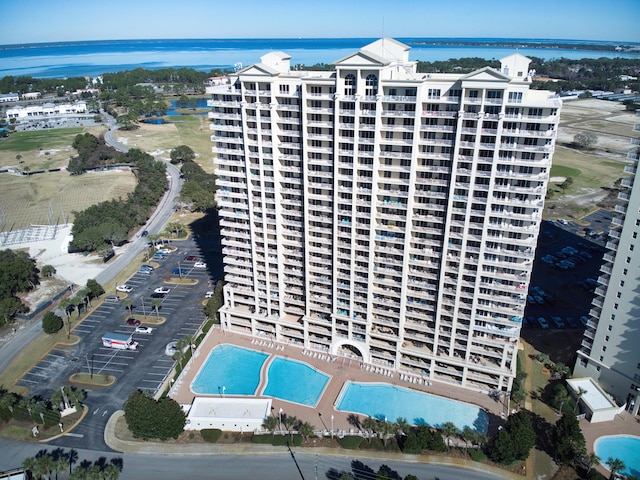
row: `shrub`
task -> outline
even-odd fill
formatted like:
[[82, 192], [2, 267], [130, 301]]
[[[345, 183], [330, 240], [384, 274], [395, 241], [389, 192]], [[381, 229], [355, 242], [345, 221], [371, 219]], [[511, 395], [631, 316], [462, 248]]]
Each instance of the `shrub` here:
[[293, 443], [291, 440], [291, 435], [288, 434], [284, 435], [280, 435], [266, 434], [264, 435], [254, 435], [250, 438], [252, 443], [261, 444], [270, 444], [274, 446], [285, 446], [289, 444], [292, 446], [300, 446], [302, 443], [302, 436], [297, 434], [293, 435]]
[[219, 439], [223, 432], [219, 429], [205, 429], [200, 432], [202, 437], [204, 441], [211, 443], [216, 443]]
[[469, 455], [473, 461], [480, 462], [484, 462], [487, 458], [486, 454], [480, 449], [469, 449], [468, 451]]
[[364, 438], [360, 436], [346, 436], [342, 438], [338, 438], [338, 442], [342, 448], [349, 449], [358, 449]]
[[44, 332], [48, 334], [52, 334], [58, 332], [63, 326], [63, 319], [52, 312], [47, 312], [42, 319], [42, 327]]

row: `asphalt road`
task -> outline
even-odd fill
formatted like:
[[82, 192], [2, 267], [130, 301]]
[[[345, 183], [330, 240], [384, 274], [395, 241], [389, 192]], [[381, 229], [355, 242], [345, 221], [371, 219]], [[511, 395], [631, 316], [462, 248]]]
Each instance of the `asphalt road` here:
[[[136, 479], [172, 480], [185, 478], [204, 479], [244, 480], [258, 478], [266, 480], [325, 479], [341, 478], [336, 473], [349, 472], [352, 476], [355, 470], [361, 474], [360, 478], [374, 478], [365, 474], [370, 469], [376, 473], [382, 464], [399, 473], [400, 479], [411, 473], [424, 480], [438, 479], [443, 480], [494, 480], [498, 478], [481, 471], [465, 470], [453, 467], [418, 463], [377, 460], [345, 456], [333, 457], [303, 454], [301, 449], [294, 449], [292, 455], [285, 449], [282, 454], [254, 455], [224, 455], [179, 457], [168, 455], [157, 455], [125, 454], [102, 452], [83, 449], [74, 449], [77, 455], [77, 461], [74, 466], [84, 461], [110, 464], [113, 460], [123, 466], [122, 474], [119, 478], [123, 480]], [[55, 448], [40, 444], [17, 442], [0, 439], [0, 471], [18, 467], [15, 460], [33, 456], [42, 451], [52, 452]], [[68, 453], [70, 449], [63, 449], [63, 453]]]

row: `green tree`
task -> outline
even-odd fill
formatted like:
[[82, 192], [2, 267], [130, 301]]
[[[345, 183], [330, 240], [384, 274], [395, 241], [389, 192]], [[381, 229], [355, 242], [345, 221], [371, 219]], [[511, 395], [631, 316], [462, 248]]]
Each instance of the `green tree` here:
[[57, 333], [63, 326], [63, 319], [57, 315], [53, 312], [49, 311], [43, 316], [42, 321], [42, 328], [45, 333], [50, 334]]
[[53, 276], [56, 272], [56, 268], [51, 265], [44, 265], [41, 270], [41, 276], [44, 278]]
[[624, 462], [621, 459], [609, 457], [605, 463], [610, 471], [610, 480], [614, 480], [618, 472], [625, 470], [626, 466]]
[[403, 453], [412, 454], [421, 454], [422, 450], [420, 443], [417, 437], [413, 432], [409, 431], [406, 436], [402, 449]]
[[295, 416], [292, 416], [286, 415], [283, 421], [285, 427], [289, 433], [290, 435], [291, 443], [293, 443], [293, 434], [295, 430], [298, 426], [300, 422]]
[[515, 458], [522, 460], [527, 458], [531, 449], [535, 444], [536, 436], [530, 414], [527, 410], [522, 410], [510, 416], [505, 427], [512, 439], [515, 449]]
[[[63, 389], [68, 402], [69, 406], [74, 407], [78, 409], [86, 397], [86, 391], [70, 386], [64, 386]], [[60, 389], [56, 389], [52, 395], [50, 400], [53, 405], [64, 408], [64, 404], [62, 392]]]
[[127, 298], [123, 303], [125, 307], [129, 312], [129, 316], [130, 314], [131, 316], [134, 303], [132, 299]]
[[559, 414], [562, 415], [563, 411], [564, 405], [572, 399], [568, 392], [566, 388], [562, 383], [559, 383], [554, 386], [552, 393], [551, 400], [551, 406], [557, 409]]
[[578, 389], [576, 393], [576, 402], [574, 408], [574, 413], [578, 411], [580, 401], [583, 395], [587, 393], [587, 390], [583, 389], [582, 387], [578, 387]]
[[576, 459], [583, 457], [586, 453], [586, 446], [584, 437], [575, 414], [569, 413], [563, 415], [554, 426], [553, 435], [555, 446], [556, 460], [562, 463], [574, 463]]
[[162, 300], [157, 298], [155, 298], [151, 300], [151, 305], [154, 310], [155, 310], [157, 318], [159, 318], [159, 308], [160, 308], [162, 304]]
[[194, 151], [188, 146], [186, 145], [181, 145], [171, 150], [170, 157], [170, 162], [173, 164], [179, 164], [192, 161], [196, 158]]
[[154, 438], [161, 440], [175, 439], [183, 432], [186, 421], [186, 417], [179, 404], [169, 397], [164, 397], [156, 401], [149, 392], [138, 391], [131, 392], [124, 406], [124, 417], [131, 432], [134, 437], [146, 440]]
[[499, 431], [493, 442], [487, 450], [487, 454], [492, 461], [503, 464], [508, 464], [512, 462], [516, 459], [516, 447], [510, 434], [504, 429]]
[[91, 298], [96, 298], [105, 293], [103, 286], [98, 283], [95, 279], [88, 279], [86, 283], [86, 288], [89, 292]]
[[366, 436], [370, 444], [372, 434], [376, 432], [378, 428], [378, 421], [371, 417], [368, 417], [363, 420], [362, 425], [363, 430], [366, 432]]

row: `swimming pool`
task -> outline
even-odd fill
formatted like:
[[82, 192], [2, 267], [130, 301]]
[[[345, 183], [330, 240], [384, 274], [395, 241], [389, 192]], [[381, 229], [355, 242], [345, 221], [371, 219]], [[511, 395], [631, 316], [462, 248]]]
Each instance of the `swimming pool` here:
[[304, 363], [279, 357], [275, 357], [269, 365], [267, 373], [267, 384], [262, 393], [263, 396], [269, 396], [296, 403], [312, 407], [317, 405], [325, 388], [329, 381], [330, 376], [319, 371]]
[[600, 458], [600, 462], [606, 467], [606, 461], [610, 458], [617, 458], [623, 461], [625, 465], [625, 469], [619, 473], [640, 478], [640, 456], [638, 452], [640, 452], [640, 437], [627, 435], [617, 435], [600, 437], [594, 442], [594, 448], [596, 455]]
[[260, 381], [260, 372], [264, 363], [269, 355], [257, 351], [231, 345], [225, 344], [217, 346], [211, 350], [210, 354], [191, 384], [191, 390], [197, 394], [255, 395]]
[[486, 434], [490, 418], [484, 410], [476, 406], [469, 404], [383, 383], [361, 383], [349, 381], [345, 383], [335, 405], [336, 410], [362, 414], [375, 418], [395, 421], [399, 417], [404, 417], [411, 425], [424, 425], [437, 427], [446, 422], [452, 422], [461, 432], [466, 426]]

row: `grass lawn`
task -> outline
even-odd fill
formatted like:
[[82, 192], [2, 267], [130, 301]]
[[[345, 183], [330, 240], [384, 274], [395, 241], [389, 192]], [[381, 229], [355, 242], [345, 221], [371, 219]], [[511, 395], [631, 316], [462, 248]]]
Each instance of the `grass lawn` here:
[[164, 151], [163, 157], [169, 160], [170, 150], [181, 145], [188, 145], [196, 154], [196, 162], [201, 165], [204, 170], [209, 173], [213, 172], [211, 132], [209, 128], [209, 121], [207, 116], [167, 116], [169, 123], [163, 124], [139, 124], [139, 128], [131, 131], [119, 131], [114, 134], [114, 138], [130, 147], [136, 147], [148, 152]]
[[75, 217], [75, 213], [83, 210], [92, 205], [111, 199], [124, 198], [136, 188], [136, 179], [132, 172], [124, 171], [95, 172], [74, 176], [62, 171], [29, 176], [18, 176], [6, 174], [0, 175], [0, 189], [2, 193], [0, 203], [4, 216], [4, 222], [0, 227], [1, 231], [21, 229], [33, 224], [37, 225], [71, 223]]

